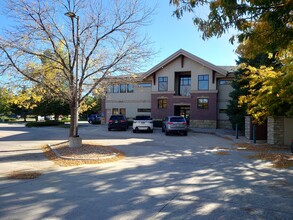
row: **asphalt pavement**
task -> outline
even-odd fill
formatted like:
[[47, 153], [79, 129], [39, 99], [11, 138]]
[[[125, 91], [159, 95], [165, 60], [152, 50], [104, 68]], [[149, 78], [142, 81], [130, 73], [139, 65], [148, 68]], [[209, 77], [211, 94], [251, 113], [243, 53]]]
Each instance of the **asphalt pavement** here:
[[[126, 153], [126, 159], [110, 163], [72, 167], [60, 167], [45, 158], [41, 150], [40, 146], [44, 144], [52, 144], [68, 140], [68, 129], [51, 127], [41, 128], [27, 128], [20, 124], [0, 124], [0, 219], [131, 219], [293, 219], [293, 169], [276, 169], [271, 167], [269, 162], [247, 158], [252, 152], [232, 150], [237, 140], [233, 139], [233, 134], [228, 138], [212, 134], [190, 132], [187, 137], [175, 135], [165, 136], [158, 127], [153, 133], [137, 133], [133, 134], [131, 130], [126, 131], [107, 131], [107, 126], [82, 124], [79, 128], [80, 136], [85, 140], [113, 147]], [[43, 173], [40, 177], [32, 180], [10, 180], [5, 176], [15, 170], [26, 170], [39, 171]], [[225, 150], [226, 154], [217, 154], [221, 151]]]

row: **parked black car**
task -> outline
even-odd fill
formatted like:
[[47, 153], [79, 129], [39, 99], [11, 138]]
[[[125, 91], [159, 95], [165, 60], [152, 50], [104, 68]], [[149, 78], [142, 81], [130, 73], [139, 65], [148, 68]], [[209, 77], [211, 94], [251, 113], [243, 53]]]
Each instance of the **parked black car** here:
[[92, 114], [88, 115], [88, 122], [91, 124], [101, 124], [101, 117], [99, 115], [95, 114]]
[[111, 115], [111, 116], [108, 123], [108, 131], [111, 131], [113, 129], [122, 130], [126, 131], [128, 128], [128, 124], [127, 120], [125, 116], [120, 114], [121, 115]]

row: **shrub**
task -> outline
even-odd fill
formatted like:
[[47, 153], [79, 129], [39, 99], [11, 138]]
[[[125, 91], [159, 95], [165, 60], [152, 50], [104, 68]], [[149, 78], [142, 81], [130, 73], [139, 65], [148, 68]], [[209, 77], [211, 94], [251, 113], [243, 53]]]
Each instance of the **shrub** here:
[[62, 125], [65, 123], [61, 121], [43, 121], [41, 122], [28, 122], [26, 125], [26, 127], [37, 127], [52, 126], [57, 126]]
[[14, 122], [18, 119], [15, 118], [12, 118], [4, 116], [2, 117], [0, 117], [0, 122]]

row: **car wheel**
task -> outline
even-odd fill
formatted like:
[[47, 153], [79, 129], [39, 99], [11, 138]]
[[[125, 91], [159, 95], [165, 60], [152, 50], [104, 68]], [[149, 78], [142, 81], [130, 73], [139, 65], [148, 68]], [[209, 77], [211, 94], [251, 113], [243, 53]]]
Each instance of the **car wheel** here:
[[182, 134], [185, 136], [187, 136], [188, 132], [186, 131]]
[[136, 133], [136, 130], [134, 128], [133, 133]]
[[153, 133], [153, 129], [152, 130], [151, 128], [150, 133]]
[[89, 123], [92, 124], [94, 122], [91, 120], [89, 120]]
[[111, 128], [108, 128], [108, 131], [111, 131]]
[[165, 132], [165, 130], [163, 126], [162, 128], [162, 132]]
[[165, 135], [168, 136], [169, 134], [169, 133], [166, 129], [165, 131]]

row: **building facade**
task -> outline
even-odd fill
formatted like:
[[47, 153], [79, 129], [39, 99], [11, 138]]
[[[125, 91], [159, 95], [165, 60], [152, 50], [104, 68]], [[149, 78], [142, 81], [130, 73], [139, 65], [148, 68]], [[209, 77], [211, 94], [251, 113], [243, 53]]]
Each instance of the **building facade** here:
[[106, 94], [103, 107], [104, 116], [107, 121], [111, 114], [125, 114], [127, 118], [131, 119], [137, 115], [150, 115], [154, 119], [162, 119], [169, 115], [181, 115], [188, 118], [191, 127], [222, 128], [230, 128], [231, 125], [226, 114], [227, 105], [229, 100], [229, 94], [232, 90], [231, 83], [234, 77], [234, 75], [230, 67], [222, 67], [216, 66], [182, 49], [176, 52], [140, 76], [140, 80], [133, 84], [114, 84], [110, 86]]

